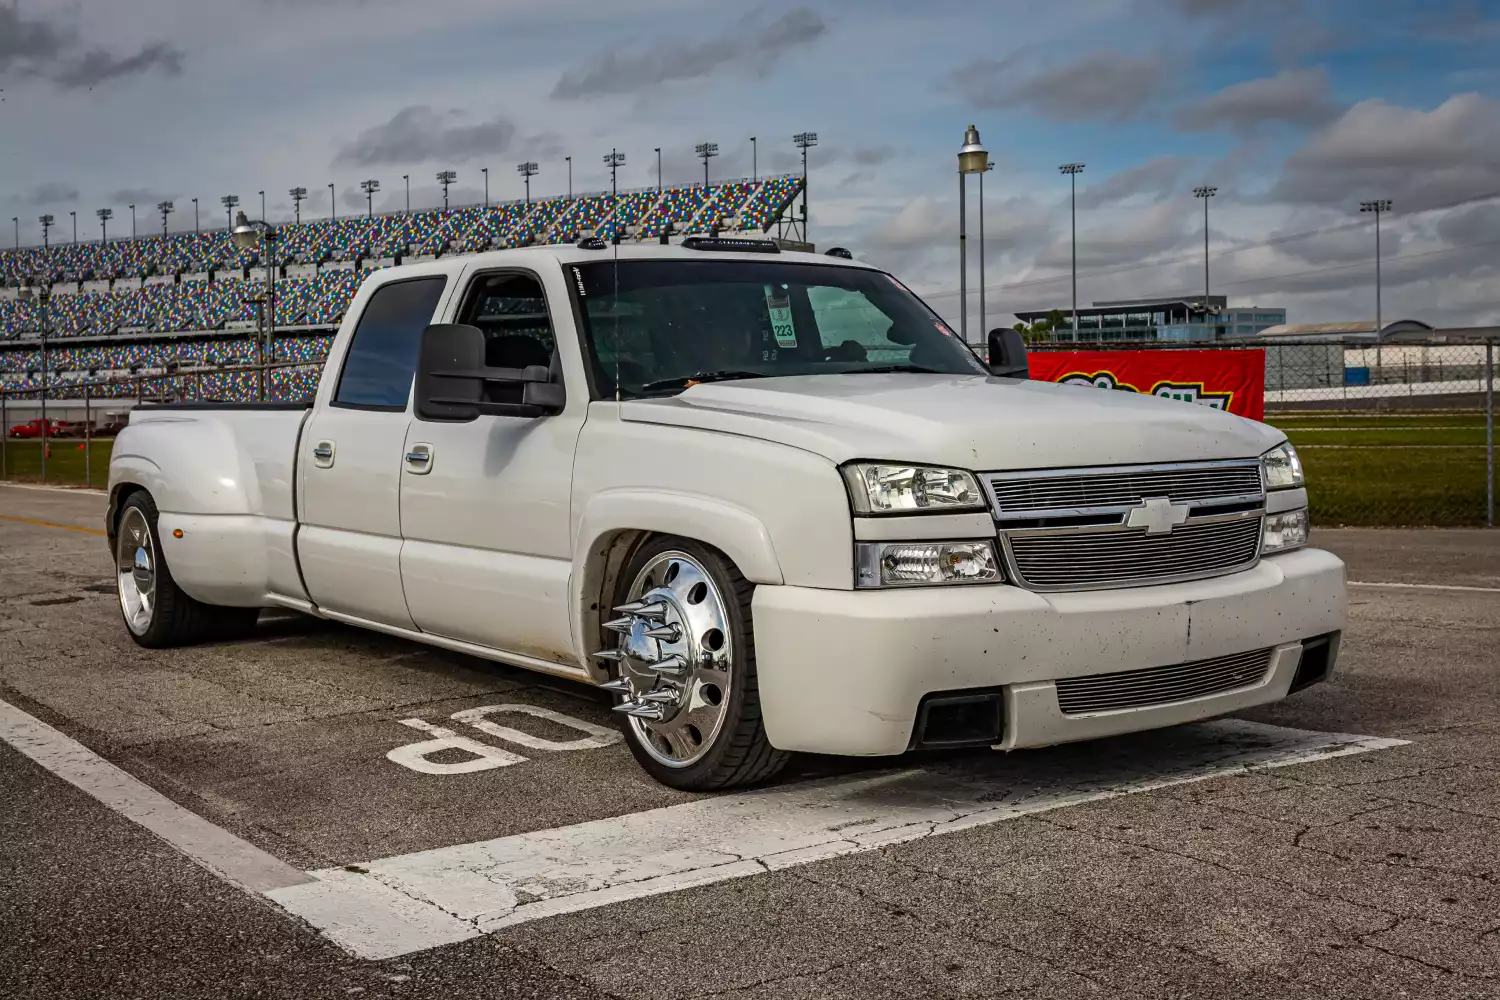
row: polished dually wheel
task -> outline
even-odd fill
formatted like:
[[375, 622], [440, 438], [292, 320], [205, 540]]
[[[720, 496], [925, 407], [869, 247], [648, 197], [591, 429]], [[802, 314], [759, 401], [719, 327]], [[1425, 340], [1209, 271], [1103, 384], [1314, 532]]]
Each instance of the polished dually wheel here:
[[708, 753], [723, 726], [732, 681], [732, 632], [722, 594], [705, 568], [691, 556], [678, 550], [658, 553], [640, 569], [627, 592], [627, 602], [614, 610], [624, 616], [605, 623], [605, 627], [620, 634], [619, 646], [596, 654], [618, 664], [618, 677], [603, 686], [623, 697], [615, 709], [629, 716], [629, 724], [644, 750], [665, 767], [686, 768]]
[[144, 635], [151, 627], [156, 607], [157, 572], [150, 526], [144, 513], [139, 507], [129, 507], [121, 519], [117, 543], [117, 586], [125, 620], [132, 633]]

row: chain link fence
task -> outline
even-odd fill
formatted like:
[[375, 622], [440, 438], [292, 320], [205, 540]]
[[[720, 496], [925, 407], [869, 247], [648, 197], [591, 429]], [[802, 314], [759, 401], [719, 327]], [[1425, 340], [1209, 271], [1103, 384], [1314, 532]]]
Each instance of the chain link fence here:
[[1493, 340], [1462, 343], [1388, 343], [1377, 347], [1367, 341], [1321, 339], [1279, 340], [1274, 344], [1130, 343], [1036, 343], [1032, 350], [1254, 350], [1265, 354], [1265, 421], [1285, 431], [1301, 457], [1306, 471], [1313, 521], [1321, 526], [1495, 526], [1494, 392], [1499, 345]]

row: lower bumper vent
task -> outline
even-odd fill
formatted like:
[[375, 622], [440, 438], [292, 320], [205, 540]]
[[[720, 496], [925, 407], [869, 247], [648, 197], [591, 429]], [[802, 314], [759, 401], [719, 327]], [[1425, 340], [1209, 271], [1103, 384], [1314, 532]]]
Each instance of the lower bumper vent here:
[[1058, 680], [1055, 685], [1060, 709], [1066, 715], [1076, 715], [1163, 705], [1231, 691], [1253, 685], [1263, 680], [1270, 665], [1272, 649], [1255, 651], [1160, 667]]

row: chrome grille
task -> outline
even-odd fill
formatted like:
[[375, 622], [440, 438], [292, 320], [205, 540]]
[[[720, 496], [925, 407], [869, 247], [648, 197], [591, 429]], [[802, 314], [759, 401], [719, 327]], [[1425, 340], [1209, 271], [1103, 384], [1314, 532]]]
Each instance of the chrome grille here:
[[1150, 497], [1169, 497], [1177, 503], [1198, 502], [1234, 497], [1257, 497], [1263, 492], [1259, 462], [1134, 469], [1127, 467], [1050, 476], [1046, 473], [1028, 473], [1023, 479], [996, 475], [988, 479], [1000, 516], [1013, 516], [1019, 512], [1039, 512], [1136, 505]]
[[1065, 714], [1074, 715], [1163, 705], [1227, 692], [1254, 685], [1264, 678], [1270, 665], [1272, 649], [1256, 651], [1160, 667], [1059, 680], [1055, 682], [1060, 710]]
[[1059, 590], [1142, 584], [1172, 579], [1189, 579], [1228, 573], [1253, 564], [1258, 556], [1262, 527], [1259, 515], [1235, 520], [1184, 524], [1166, 534], [1153, 535], [1126, 529], [1099, 530], [1070, 533], [1009, 532], [1006, 541], [1017, 582], [1032, 589]]

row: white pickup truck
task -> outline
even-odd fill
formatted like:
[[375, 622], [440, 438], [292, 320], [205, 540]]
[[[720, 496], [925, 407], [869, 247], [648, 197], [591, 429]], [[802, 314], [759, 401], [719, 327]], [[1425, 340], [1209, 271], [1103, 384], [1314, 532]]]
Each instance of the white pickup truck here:
[[782, 252], [773, 242], [692, 238], [680, 246], [606, 247], [602, 241], [486, 253], [377, 271], [364, 280], [335, 340], [311, 405], [151, 405], [136, 409], [112, 452], [107, 522], [125, 623], [137, 643], [154, 648], [249, 631], [261, 607], [283, 607], [594, 685], [613, 693], [634, 755], [655, 778], [682, 789], [717, 789], [769, 779], [794, 752], [882, 756], [938, 746], [1032, 747], [1184, 723], [1275, 701], [1331, 674], [1347, 609], [1342, 562], [1307, 545], [1307, 499], [1298, 457], [1279, 430], [1202, 405], [1025, 380], [1025, 350], [1014, 330], [991, 333], [989, 368], [925, 305], [889, 274], [838, 255]]

